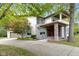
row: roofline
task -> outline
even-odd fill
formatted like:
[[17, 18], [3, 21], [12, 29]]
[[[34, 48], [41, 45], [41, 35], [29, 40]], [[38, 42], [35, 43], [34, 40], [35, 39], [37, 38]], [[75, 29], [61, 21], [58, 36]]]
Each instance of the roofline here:
[[[44, 19], [51, 17], [52, 16], [54, 16], [60, 13], [57, 12], [54, 13], [49, 15], [45, 17], [40, 16], [36, 16]], [[66, 16], [69, 16], [69, 13], [65, 11], [62, 11], [64, 12], [60, 12], [63, 13], [65, 16], [65, 12], [67, 13]]]

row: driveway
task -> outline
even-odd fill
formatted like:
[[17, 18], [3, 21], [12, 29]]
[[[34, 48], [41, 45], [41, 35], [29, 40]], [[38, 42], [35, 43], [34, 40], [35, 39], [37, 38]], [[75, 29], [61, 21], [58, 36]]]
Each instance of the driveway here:
[[9, 45], [10, 45], [23, 48], [28, 50], [34, 53], [39, 56], [79, 56], [79, 48], [78, 47], [74, 47], [61, 44], [51, 43], [49, 43], [45, 41], [24, 41], [20, 40], [10, 39], [11, 40], [7, 39], [9, 40], [0, 40], [0, 44]]

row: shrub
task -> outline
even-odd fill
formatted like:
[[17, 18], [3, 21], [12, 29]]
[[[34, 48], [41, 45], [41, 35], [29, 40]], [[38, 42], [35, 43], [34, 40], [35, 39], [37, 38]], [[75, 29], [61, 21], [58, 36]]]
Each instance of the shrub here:
[[18, 20], [13, 20], [8, 23], [5, 27], [9, 30], [13, 31], [13, 32], [18, 34], [21, 35], [21, 38], [24, 38], [24, 35], [29, 31], [31, 31], [31, 27], [29, 21], [25, 18]]
[[31, 35], [31, 38], [36, 39], [36, 35]]
[[0, 37], [7, 37], [7, 32], [5, 28], [4, 27], [0, 27]]
[[17, 38], [17, 40], [33, 40], [33, 38], [28, 38], [30, 37], [26, 38]]

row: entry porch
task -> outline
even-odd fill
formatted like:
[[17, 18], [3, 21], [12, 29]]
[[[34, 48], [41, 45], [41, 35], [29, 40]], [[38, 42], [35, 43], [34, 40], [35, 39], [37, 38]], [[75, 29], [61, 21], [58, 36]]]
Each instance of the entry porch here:
[[53, 40], [57, 41], [62, 38], [67, 39], [67, 28], [65, 28], [69, 25], [68, 24], [62, 21], [54, 21], [54, 22], [46, 24], [41, 25], [41, 27], [42, 27], [46, 28], [47, 34], [47, 39], [49, 40]]

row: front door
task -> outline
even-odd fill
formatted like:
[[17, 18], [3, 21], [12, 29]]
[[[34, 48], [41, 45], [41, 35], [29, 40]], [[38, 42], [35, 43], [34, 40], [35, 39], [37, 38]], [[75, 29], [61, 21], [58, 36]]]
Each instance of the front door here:
[[47, 36], [54, 36], [54, 26], [51, 26], [47, 28]]

